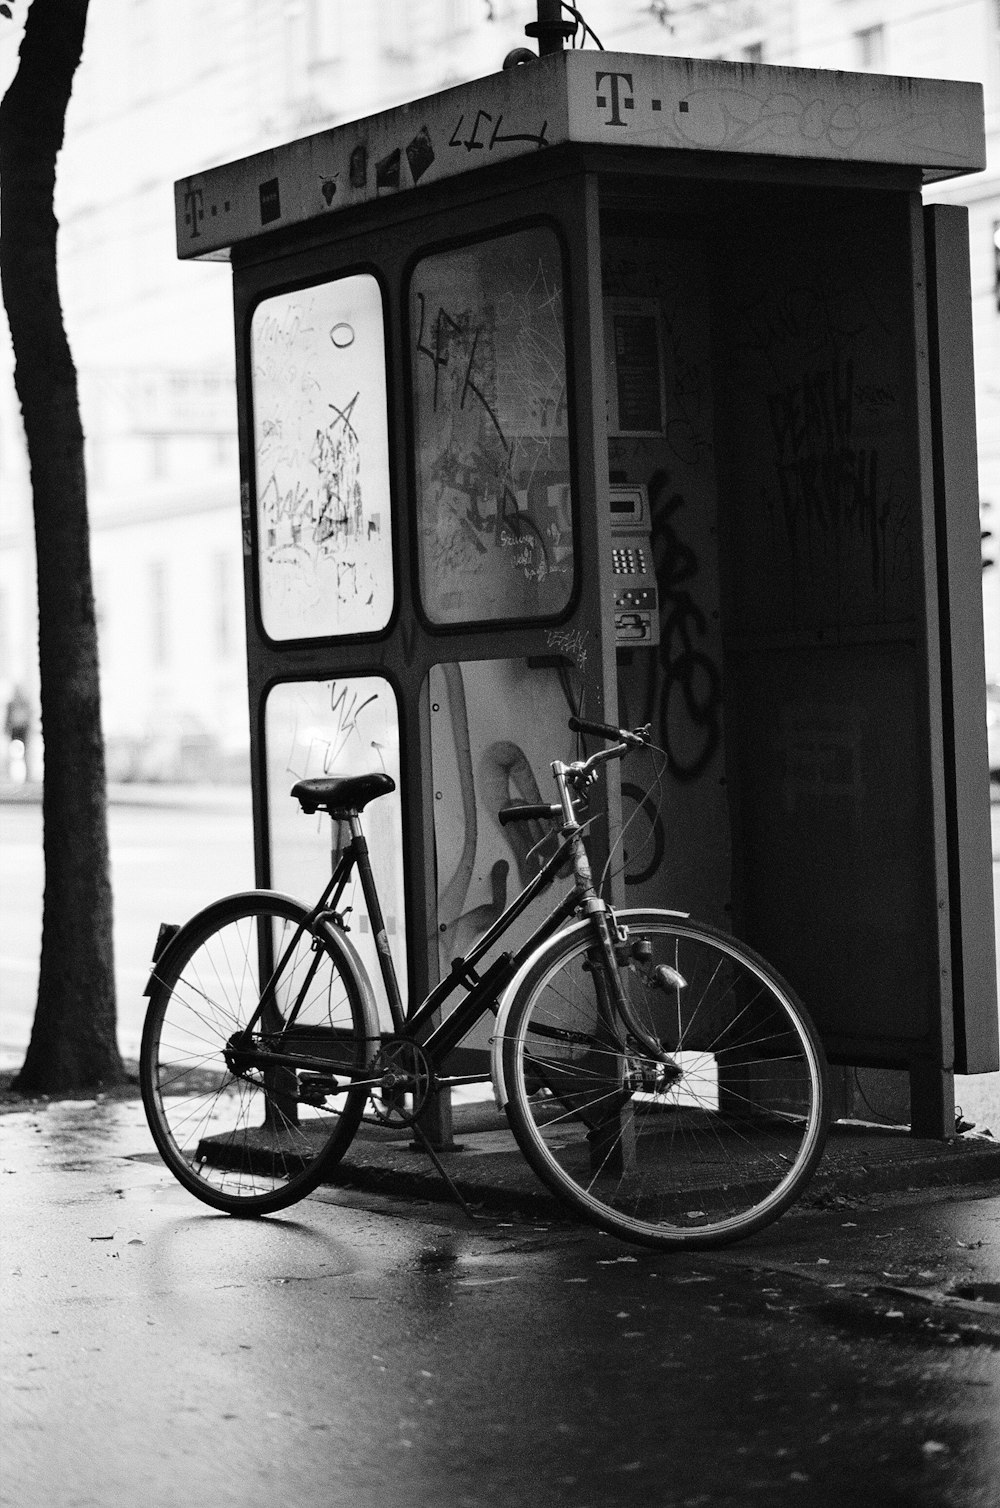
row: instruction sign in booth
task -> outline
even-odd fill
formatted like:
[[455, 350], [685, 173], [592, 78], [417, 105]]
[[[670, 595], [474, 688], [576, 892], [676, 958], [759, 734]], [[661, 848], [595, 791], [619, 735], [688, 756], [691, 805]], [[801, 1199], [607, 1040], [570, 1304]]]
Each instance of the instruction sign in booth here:
[[[304, 818], [287, 793], [305, 775], [387, 770], [398, 789], [365, 814], [396, 967], [418, 997], [485, 928], [537, 865], [541, 832], [497, 823], [504, 803], [547, 799], [550, 760], [576, 754], [568, 716], [652, 726], [666, 761], [631, 760], [597, 792], [596, 851], [618, 902], [674, 905], [734, 930], [771, 959], [807, 1000], [833, 1062], [908, 1069], [914, 1129], [943, 1135], [954, 1126], [952, 1074], [998, 1067], [966, 212], [921, 204], [922, 184], [984, 167], [983, 98], [979, 85], [595, 52], [563, 52], [179, 181], [175, 190], [179, 255], [231, 260], [234, 281], [257, 880], [297, 894], [317, 892], [339, 838], [325, 817]], [[374, 948], [360, 895], [349, 920], [361, 951]]]

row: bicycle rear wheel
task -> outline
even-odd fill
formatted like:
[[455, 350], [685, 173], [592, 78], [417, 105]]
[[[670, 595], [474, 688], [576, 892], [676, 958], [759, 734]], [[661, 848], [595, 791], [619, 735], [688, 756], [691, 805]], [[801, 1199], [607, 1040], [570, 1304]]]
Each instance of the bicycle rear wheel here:
[[280, 1210], [310, 1192], [345, 1151], [359, 1124], [368, 1091], [357, 1084], [374, 1049], [377, 1027], [366, 995], [344, 950], [322, 927], [304, 928], [305, 909], [291, 899], [267, 892], [253, 892], [221, 900], [198, 915], [175, 937], [155, 967], [140, 1056], [140, 1078], [147, 1118], [159, 1152], [177, 1180], [204, 1202], [227, 1213], [253, 1215]]
[[775, 1220], [800, 1194], [823, 1152], [827, 1122], [824, 1053], [809, 1018], [791, 988], [750, 948], [711, 927], [653, 911], [618, 913], [630, 933], [619, 953], [619, 976], [638, 1025], [669, 1054], [678, 1076], [628, 1036], [610, 1005], [609, 983], [589, 925], [579, 925], [551, 942], [526, 973], [508, 1014], [501, 1048], [510, 1124], [525, 1156], [545, 1183], [587, 1219], [629, 1240], [661, 1248], [718, 1246], [743, 1237]]

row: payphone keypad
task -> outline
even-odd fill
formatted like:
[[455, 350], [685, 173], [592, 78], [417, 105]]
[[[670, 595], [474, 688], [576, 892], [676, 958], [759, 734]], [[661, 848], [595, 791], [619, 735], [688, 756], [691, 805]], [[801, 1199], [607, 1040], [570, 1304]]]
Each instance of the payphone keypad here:
[[611, 485], [610, 490], [611, 526], [612, 530], [611, 569], [613, 579], [616, 644], [620, 647], [653, 646], [659, 642], [659, 617], [657, 588], [653, 569], [648, 502], [645, 488], [639, 486]]

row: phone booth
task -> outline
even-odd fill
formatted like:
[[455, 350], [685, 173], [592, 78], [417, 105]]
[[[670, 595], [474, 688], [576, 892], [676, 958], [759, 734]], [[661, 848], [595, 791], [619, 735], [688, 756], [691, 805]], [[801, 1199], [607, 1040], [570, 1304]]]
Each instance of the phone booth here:
[[[954, 1126], [951, 1074], [998, 1067], [966, 212], [921, 204], [921, 184], [984, 167], [983, 104], [979, 85], [571, 50], [183, 179], [175, 189], [179, 256], [231, 260], [234, 281], [257, 880], [308, 898], [318, 893], [340, 836], [288, 798], [299, 777], [386, 770], [397, 790], [365, 812], [393, 958], [419, 998], [538, 868], [546, 834], [497, 823], [506, 802], [550, 800], [549, 761], [576, 755], [568, 717], [651, 727], [663, 756], [640, 755], [611, 770], [592, 802], [594, 851], [617, 903], [673, 905], [733, 930], [775, 962], [807, 1001], [833, 1062], [908, 1069], [914, 1129], [942, 1135]], [[379, 984], [368, 919], [360, 903], [347, 921]]]

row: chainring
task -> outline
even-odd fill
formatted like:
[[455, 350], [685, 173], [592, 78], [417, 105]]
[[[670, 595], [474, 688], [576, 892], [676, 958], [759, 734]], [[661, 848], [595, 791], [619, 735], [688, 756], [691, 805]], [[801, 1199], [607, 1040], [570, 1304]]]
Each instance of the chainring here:
[[372, 1077], [375, 1081], [369, 1095], [371, 1110], [376, 1120], [386, 1125], [408, 1126], [413, 1124], [425, 1110], [435, 1088], [435, 1076], [430, 1058], [419, 1044], [405, 1039], [384, 1044], [374, 1059], [371, 1070]]

